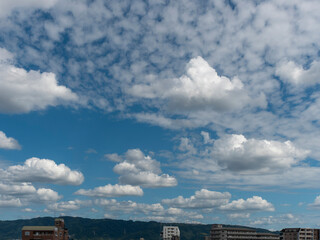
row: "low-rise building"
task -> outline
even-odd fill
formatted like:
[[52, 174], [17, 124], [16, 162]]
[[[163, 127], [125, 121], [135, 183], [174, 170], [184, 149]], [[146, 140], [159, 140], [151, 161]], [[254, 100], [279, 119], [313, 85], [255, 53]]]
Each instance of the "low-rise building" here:
[[64, 224], [64, 220], [59, 218], [60, 219], [55, 219], [55, 226], [24, 226], [22, 229], [22, 240], [69, 240], [69, 236], [68, 231]]
[[252, 229], [244, 228], [224, 227], [220, 224], [213, 224], [210, 233], [210, 240], [279, 240], [280, 238], [281, 237], [277, 234], [269, 233], [259, 233]]
[[280, 239], [283, 240], [319, 240], [319, 229], [305, 228], [286, 228], [281, 230], [281, 234]]

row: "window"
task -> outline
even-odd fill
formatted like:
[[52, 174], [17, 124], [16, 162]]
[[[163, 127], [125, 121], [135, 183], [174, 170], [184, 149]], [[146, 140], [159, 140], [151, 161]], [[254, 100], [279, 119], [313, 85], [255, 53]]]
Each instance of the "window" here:
[[29, 236], [30, 234], [29, 230], [28, 232], [27, 230], [25, 233], [25, 236]]

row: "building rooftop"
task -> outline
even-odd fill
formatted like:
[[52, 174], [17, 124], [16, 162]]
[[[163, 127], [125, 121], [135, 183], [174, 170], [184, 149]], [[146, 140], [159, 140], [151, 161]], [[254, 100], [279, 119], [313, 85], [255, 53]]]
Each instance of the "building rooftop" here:
[[212, 228], [210, 229], [215, 230], [225, 230], [236, 231], [240, 231], [253, 232], [257, 232], [253, 229], [247, 228], [238, 227], [240, 228], [234, 227], [220, 227], [212, 226]]
[[26, 230], [33, 231], [56, 231], [57, 229], [57, 227], [53, 226], [24, 226], [22, 229], [22, 231]]

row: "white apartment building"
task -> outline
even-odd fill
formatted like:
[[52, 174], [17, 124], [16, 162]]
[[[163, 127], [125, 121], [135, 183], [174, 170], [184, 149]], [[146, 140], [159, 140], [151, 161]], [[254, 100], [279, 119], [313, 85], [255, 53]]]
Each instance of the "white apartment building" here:
[[178, 227], [176, 226], [165, 226], [163, 227], [162, 238], [164, 240], [168, 240], [177, 239], [177, 236], [179, 240], [180, 238], [180, 231]]

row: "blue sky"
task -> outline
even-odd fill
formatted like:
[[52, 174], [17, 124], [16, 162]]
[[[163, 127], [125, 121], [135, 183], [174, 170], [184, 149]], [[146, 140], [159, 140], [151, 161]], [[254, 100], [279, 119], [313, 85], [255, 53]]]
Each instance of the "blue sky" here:
[[320, 2], [315, 0], [223, 1], [173, 1], [153, 0], [121, 1], [3, 0], [0, 6], [0, 219], [11, 219], [65, 215], [95, 218], [107, 218], [170, 222], [228, 223], [279, 230], [284, 227], [319, 227], [320, 205], [319, 177], [320, 173], [319, 129], [320, 105], [319, 80], [320, 73], [319, 48], [320, 37], [318, 33]]

